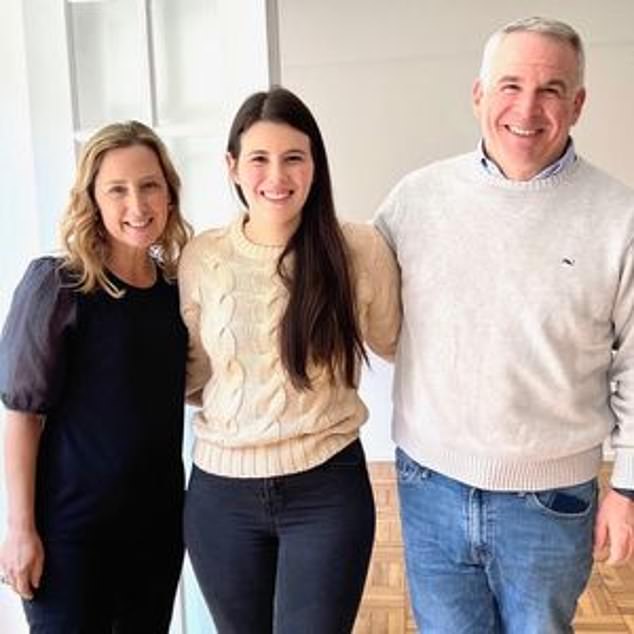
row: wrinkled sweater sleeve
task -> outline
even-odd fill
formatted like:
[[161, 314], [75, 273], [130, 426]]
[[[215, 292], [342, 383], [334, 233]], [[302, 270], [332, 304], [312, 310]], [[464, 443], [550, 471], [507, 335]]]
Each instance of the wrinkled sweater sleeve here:
[[623, 259], [619, 287], [613, 310], [614, 339], [614, 351], [610, 376], [614, 389], [611, 398], [611, 405], [616, 421], [611, 440], [616, 453], [612, 482], [615, 487], [634, 489], [634, 243], [630, 242]]
[[212, 370], [210, 360], [202, 345], [200, 317], [201, 313], [201, 293], [200, 288], [201, 260], [202, 254], [196, 241], [189, 243], [185, 248], [180, 259], [178, 276], [182, 319], [187, 327], [189, 338], [189, 345], [187, 367], [187, 379], [186, 396], [189, 403], [200, 406], [202, 402], [202, 392], [211, 377]]
[[397, 346], [401, 322], [401, 304], [400, 273], [394, 253], [383, 237], [377, 230], [373, 228], [372, 233], [373, 246], [370, 273], [373, 289], [373, 296], [368, 308], [367, 330], [365, 336], [368, 346], [378, 355], [388, 360], [393, 361]]
[[356, 283], [358, 288], [358, 309], [365, 342], [376, 354], [388, 360], [393, 360], [399, 336], [401, 318], [400, 275], [394, 254], [379, 231], [371, 225], [350, 223], [344, 226], [352, 252], [354, 270], [357, 277]]
[[68, 335], [75, 324], [77, 311], [75, 292], [63, 283], [59, 260], [50, 256], [32, 261], [15, 291], [0, 340], [0, 396], [5, 406], [12, 410], [32, 413], [45, 414], [58, 402], [64, 384], [67, 359]]
[[396, 219], [401, 205], [401, 191], [406, 185], [407, 178], [402, 181], [391, 190], [382, 203], [377, 211], [373, 220], [374, 225], [391, 248], [393, 252], [397, 253], [398, 247], [398, 234], [399, 224]]

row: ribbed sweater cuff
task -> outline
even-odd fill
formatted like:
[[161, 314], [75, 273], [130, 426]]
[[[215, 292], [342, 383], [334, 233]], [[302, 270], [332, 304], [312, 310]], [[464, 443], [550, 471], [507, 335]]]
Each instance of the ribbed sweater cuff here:
[[619, 488], [634, 490], [634, 450], [617, 449], [611, 479], [611, 483], [614, 487]]

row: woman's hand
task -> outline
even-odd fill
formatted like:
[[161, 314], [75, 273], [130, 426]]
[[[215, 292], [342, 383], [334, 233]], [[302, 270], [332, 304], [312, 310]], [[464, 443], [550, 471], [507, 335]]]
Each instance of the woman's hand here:
[[6, 583], [12, 587], [23, 599], [32, 600], [34, 591], [39, 587], [44, 563], [44, 551], [39, 535], [34, 529], [28, 530], [14, 530], [10, 529], [0, 550], [0, 569], [4, 575]]
[[39, 587], [44, 561], [44, 550], [35, 524], [35, 482], [36, 462], [42, 428], [41, 418], [38, 414], [7, 410], [6, 415], [4, 435], [4, 457], [8, 508], [6, 536], [0, 550], [0, 570], [6, 582], [24, 599], [32, 599], [34, 590]]

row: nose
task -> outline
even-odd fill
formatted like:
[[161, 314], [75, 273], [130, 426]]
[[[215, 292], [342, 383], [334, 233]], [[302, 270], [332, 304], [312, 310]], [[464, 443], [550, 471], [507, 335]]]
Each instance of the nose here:
[[283, 182], [286, 177], [286, 170], [284, 162], [281, 160], [271, 161], [269, 172], [269, 178], [272, 182], [276, 183]]
[[129, 210], [135, 213], [141, 214], [145, 208], [146, 202], [146, 197], [141, 190], [137, 187], [132, 187], [129, 192], [128, 199], [128, 206]]
[[534, 92], [526, 90], [519, 95], [516, 100], [516, 108], [522, 115], [528, 119], [538, 112], [540, 107], [539, 96]]

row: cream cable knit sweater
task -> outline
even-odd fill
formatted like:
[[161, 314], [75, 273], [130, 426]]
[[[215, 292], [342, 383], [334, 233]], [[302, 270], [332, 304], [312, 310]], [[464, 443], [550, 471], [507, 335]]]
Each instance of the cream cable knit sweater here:
[[[179, 273], [182, 313], [190, 335], [190, 361], [188, 367], [188, 390], [192, 399], [202, 406], [194, 418], [194, 461], [199, 468], [214, 474], [237, 477], [266, 477], [300, 472], [321, 464], [357, 437], [359, 427], [367, 419], [367, 410], [356, 392], [341, 381], [331, 384], [327, 371], [314, 367], [309, 370], [314, 389], [303, 392], [296, 391], [286, 374], [279, 355], [278, 326], [286, 304], [287, 293], [275, 270], [281, 248], [256, 245], [248, 241], [243, 232], [244, 216], [225, 228], [204, 232], [189, 243], [183, 252]], [[390, 357], [394, 354], [400, 325], [400, 300], [398, 270], [391, 252], [376, 229], [368, 225], [344, 224], [343, 231], [349, 246], [354, 272], [357, 307], [363, 339], [379, 356]]]

